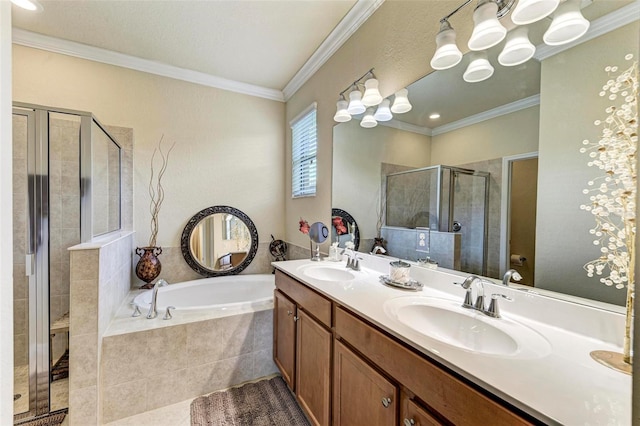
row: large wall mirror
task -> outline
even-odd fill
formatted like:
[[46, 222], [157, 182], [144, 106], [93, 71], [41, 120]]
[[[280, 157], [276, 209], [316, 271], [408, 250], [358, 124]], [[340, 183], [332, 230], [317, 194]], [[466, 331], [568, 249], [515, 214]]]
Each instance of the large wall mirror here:
[[256, 227], [249, 217], [241, 211], [235, 208], [227, 206], [213, 206], [202, 210], [194, 215], [188, 222], [184, 229], [181, 239], [181, 248], [184, 259], [190, 267], [203, 276], [218, 276], [236, 274], [245, 269], [251, 262], [256, 255], [258, 244], [258, 235]]
[[[596, 168], [587, 166], [589, 156], [580, 152], [583, 140], [599, 141], [601, 130], [593, 121], [605, 118], [605, 109], [611, 101], [598, 95], [608, 78], [605, 66], [616, 65], [623, 71], [633, 63], [624, 59], [628, 53], [638, 59], [640, 26], [635, 8], [635, 21], [609, 28], [606, 22], [623, 21], [632, 1], [601, 1], [584, 2], [583, 15], [592, 22], [590, 33], [577, 43], [557, 50], [539, 47], [535, 58], [517, 67], [501, 67], [495, 58], [502, 48], [502, 44], [490, 50], [489, 57], [495, 69], [493, 77], [480, 83], [465, 83], [461, 77], [468, 64], [468, 55], [454, 68], [429, 74], [408, 87], [413, 110], [373, 129], [361, 128], [357, 119], [334, 126], [332, 207], [347, 210], [359, 224], [362, 251], [368, 251], [374, 237], [397, 230], [384, 224], [391, 195], [386, 193], [386, 176], [434, 166], [448, 166], [489, 174], [488, 197], [481, 211], [488, 211], [483, 253], [486, 258], [486, 275], [499, 279], [510, 267], [521, 271], [525, 284], [552, 291], [620, 305], [624, 305], [626, 292], [601, 284], [597, 277], [589, 278], [582, 266], [601, 255], [589, 231], [595, 223], [592, 215], [579, 208], [590, 200], [583, 192], [588, 182], [601, 174]], [[410, 235], [403, 244], [407, 251], [399, 254], [390, 249], [390, 255], [411, 259], [424, 258], [427, 253], [416, 250], [416, 230], [396, 228]], [[418, 180], [411, 179], [399, 186], [402, 193], [393, 195], [404, 203], [394, 207], [412, 209], [418, 197], [412, 187]], [[542, 46], [542, 35], [551, 20], [542, 20], [540, 28], [530, 29], [530, 39], [537, 46]], [[465, 200], [465, 182], [452, 179], [445, 187]], [[456, 232], [427, 224], [431, 234], [431, 254], [437, 252], [437, 232]], [[468, 220], [459, 233], [480, 228]], [[465, 270], [465, 262], [458, 262], [453, 269]], [[429, 118], [438, 112], [439, 118]], [[595, 29], [596, 36], [588, 36]]]

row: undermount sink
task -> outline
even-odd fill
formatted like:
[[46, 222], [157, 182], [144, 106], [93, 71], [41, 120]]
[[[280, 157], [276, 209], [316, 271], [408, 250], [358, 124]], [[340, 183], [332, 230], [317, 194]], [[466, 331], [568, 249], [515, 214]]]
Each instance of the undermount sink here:
[[339, 266], [311, 265], [313, 266], [308, 266], [302, 269], [302, 273], [310, 278], [323, 281], [349, 281], [354, 279], [355, 275], [351, 272], [345, 269], [344, 266], [338, 267]]
[[388, 316], [423, 335], [449, 345], [471, 352], [497, 356], [524, 358], [536, 358], [544, 356], [550, 352], [550, 346], [547, 340], [537, 332], [526, 326], [515, 321], [505, 318], [491, 318], [477, 311], [462, 308], [458, 302], [430, 297], [401, 297], [389, 300], [384, 305], [384, 311]]

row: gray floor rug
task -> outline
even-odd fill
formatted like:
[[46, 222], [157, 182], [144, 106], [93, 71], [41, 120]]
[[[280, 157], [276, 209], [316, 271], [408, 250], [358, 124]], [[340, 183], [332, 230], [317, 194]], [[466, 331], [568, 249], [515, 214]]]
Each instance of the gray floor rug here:
[[14, 426], [58, 426], [63, 422], [68, 410], [65, 409], [39, 417], [35, 419], [27, 420], [23, 420], [14, 422]]
[[191, 404], [190, 409], [192, 426], [215, 426], [219, 425], [246, 426], [305, 426], [310, 425], [308, 421], [281, 377], [274, 378], [257, 382], [196, 398]]

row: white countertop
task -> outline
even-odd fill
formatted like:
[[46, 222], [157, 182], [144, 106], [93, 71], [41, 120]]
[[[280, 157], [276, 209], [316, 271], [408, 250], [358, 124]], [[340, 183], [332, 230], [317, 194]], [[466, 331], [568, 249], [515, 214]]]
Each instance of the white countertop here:
[[541, 334], [550, 346], [541, 357], [491, 355], [467, 351], [422, 334], [386, 314], [383, 306], [386, 300], [408, 296], [427, 296], [448, 299], [462, 303], [465, 290], [452, 284], [466, 275], [444, 269], [432, 270], [415, 266], [411, 267], [411, 276], [425, 285], [422, 292], [410, 292], [385, 286], [378, 279], [381, 274], [387, 274], [390, 258], [362, 255], [363, 271], [353, 272], [357, 278], [347, 281], [327, 281], [311, 278], [301, 272], [306, 268], [320, 265], [338, 267], [346, 262], [335, 263], [326, 260], [320, 263], [307, 260], [276, 262], [272, 265], [355, 312], [429, 357], [441, 363], [471, 381], [545, 423], [572, 425], [631, 425], [631, 376], [610, 369], [591, 359], [590, 352], [594, 350], [606, 350], [620, 352], [624, 325], [624, 316], [617, 312], [549, 297], [500, 285], [485, 284], [486, 298], [492, 293], [503, 293], [514, 298], [513, 302], [501, 301], [500, 307], [503, 318], [489, 321], [515, 321]]

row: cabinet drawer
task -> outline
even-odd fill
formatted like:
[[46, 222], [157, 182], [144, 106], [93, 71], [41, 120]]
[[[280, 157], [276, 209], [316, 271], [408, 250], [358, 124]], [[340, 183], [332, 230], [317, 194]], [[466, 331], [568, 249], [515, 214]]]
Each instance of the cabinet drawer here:
[[459, 380], [424, 358], [368, 325], [338, 306], [335, 315], [335, 330], [340, 337], [366, 356], [388, 374], [413, 392], [422, 400], [445, 418], [457, 425], [470, 425], [485, 424], [489, 419], [492, 426], [505, 425], [522, 425], [531, 424], [516, 414]]
[[302, 308], [313, 316], [319, 321], [328, 327], [331, 327], [331, 302], [327, 299], [277, 269], [276, 271], [275, 283], [277, 288], [291, 298]]
[[443, 424], [429, 413], [413, 401], [407, 396], [403, 394], [402, 401], [400, 423], [401, 426], [442, 426]]

